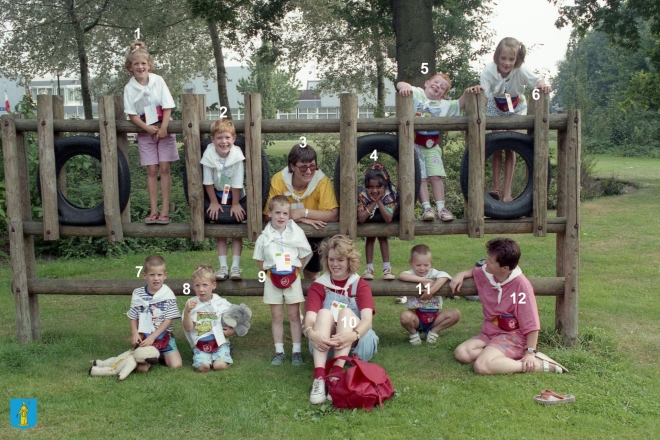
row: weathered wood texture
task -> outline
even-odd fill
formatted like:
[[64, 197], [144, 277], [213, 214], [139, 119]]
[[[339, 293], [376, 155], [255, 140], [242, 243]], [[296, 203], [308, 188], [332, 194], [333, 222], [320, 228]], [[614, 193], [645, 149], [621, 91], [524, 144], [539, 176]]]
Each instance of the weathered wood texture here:
[[[109, 283], [105, 280], [73, 279], [34, 279], [28, 281], [28, 288], [39, 294], [86, 295], [130, 295], [134, 289], [144, 285], [142, 279], [133, 279], [119, 279]], [[263, 284], [255, 279], [239, 281], [230, 281], [219, 283], [216, 291], [222, 296], [263, 296]], [[397, 281], [374, 280], [369, 282], [374, 296], [396, 296], [416, 293], [417, 289], [414, 284]], [[529, 278], [536, 296], [550, 296], [562, 294], [564, 287], [564, 278], [540, 277], [539, 278]], [[167, 285], [178, 295], [183, 297], [183, 285], [186, 283], [190, 284], [190, 279], [167, 279]], [[457, 296], [476, 295], [476, 290], [473, 279], [466, 279]], [[449, 296], [452, 294], [447, 283], [439, 291], [438, 295]], [[311, 284], [312, 280], [302, 280], [303, 292], [307, 291]]]
[[[116, 121], [115, 122], [115, 128], [117, 122], [126, 120], [127, 116], [124, 112], [124, 108], [123, 93], [122, 95], [114, 97], [114, 109]], [[116, 131], [116, 140], [118, 148], [124, 155], [128, 163], [130, 163], [128, 149], [128, 138], [127, 133], [123, 133]], [[121, 219], [123, 223], [128, 223], [131, 221], [130, 212], [130, 198], [125, 208], [121, 214]]]
[[46, 241], [59, 239], [59, 225], [57, 201], [56, 168], [54, 145], [53, 120], [53, 107], [51, 95], [39, 95], [37, 98], [37, 119], [38, 123], [37, 128], [38, 136], [41, 194], [44, 230], [43, 236]]
[[[339, 197], [344, 208], [340, 209], [339, 215], [340, 225], [340, 233], [349, 237], [354, 241], [357, 237], [357, 218], [356, 214], [357, 200], [357, 139], [358, 99], [356, 94], [342, 93], [340, 97], [340, 190]], [[355, 210], [350, 208], [355, 206]]]
[[[290, 120], [264, 119], [262, 123], [262, 133], [336, 133], [340, 131], [340, 120]], [[419, 130], [467, 131], [468, 116], [424, 118], [414, 118], [414, 127]], [[525, 116], [508, 116], [488, 119], [485, 130], [513, 130], [534, 129], [534, 115]], [[357, 132], [396, 132], [398, 128], [398, 120], [394, 118], [360, 118], [357, 125]], [[95, 120], [59, 120], [54, 122], [54, 130], [58, 132], [98, 132], [98, 127]], [[554, 114], [549, 117], [550, 129], [565, 129], [567, 122], [567, 114]], [[117, 131], [121, 133], [138, 133], [143, 131], [131, 122], [124, 120], [117, 120]], [[16, 121], [17, 131], [37, 131], [37, 121], [33, 120]], [[183, 133], [184, 127], [188, 122], [176, 121], [171, 121], [167, 128], [169, 133]], [[200, 121], [200, 133], [209, 133], [212, 121]], [[244, 121], [233, 121], [237, 132], [244, 133], [245, 129]]]
[[[203, 191], [200, 160], [201, 160], [201, 143], [199, 126], [200, 122], [203, 118], [200, 112], [200, 107], [199, 100], [204, 99], [204, 95], [200, 95], [182, 94], [182, 114], [184, 146], [187, 174], [188, 190], [188, 199], [190, 210], [190, 237], [192, 241], [197, 242], [203, 241], [205, 237], [204, 232], [204, 195]], [[176, 132], [170, 129], [171, 125], [168, 125], [168, 132]], [[162, 229], [170, 229], [172, 225], [168, 225], [168, 227]]]
[[398, 181], [399, 201], [399, 209], [400, 215], [398, 236], [402, 240], [413, 240], [415, 236], [415, 177], [414, 136], [414, 112], [412, 96], [402, 96], [396, 93], [396, 113], [398, 121], [398, 128], [399, 156], [397, 177]]
[[530, 176], [533, 180], [533, 205], [534, 235], [538, 237], [545, 237], [547, 234], [547, 210], [548, 190], [547, 183], [549, 170], [548, 169], [548, 159], [549, 155], [548, 148], [549, 124], [549, 103], [550, 99], [548, 94], [541, 92], [534, 110], [535, 121], [534, 132], [534, 175]]
[[[65, 119], [64, 107], [63, 102], [64, 104], [63, 96], [59, 95], [52, 95], [53, 111], [53, 119], [56, 120], [60, 119], [61, 120]], [[64, 166], [57, 177], [57, 184], [58, 188], [65, 198], [67, 194], [66, 166], [65, 168]], [[62, 139], [66, 134], [62, 132], [57, 132], [59, 133], [54, 133], [54, 140]]]
[[[17, 333], [18, 341], [22, 343], [32, 341], [33, 337], [31, 325], [30, 304], [28, 293], [24, 242], [23, 233], [23, 209], [29, 209], [29, 205], [25, 206], [21, 203], [20, 185], [6, 185], [8, 231], [10, 247], [10, 257], [12, 268], [12, 280], [11, 287], [14, 298]], [[16, 131], [13, 119], [6, 115], [0, 118], [2, 126], [3, 154], [5, 181], [10, 182], [20, 182], [19, 157]]]
[[[415, 228], [417, 235], [444, 235], [467, 234], [468, 228], [467, 219], [457, 219], [449, 223], [416, 221]], [[487, 219], [484, 226], [485, 234], [503, 235], [532, 233], [532, 218], [512, 220], [495, 220]], [[205, 224], [204, 229], [206, 237], [247, 237], [247, 224], [235, 225]], [[363, 224], [357, 226], [357, 237], [397, 236], [399, 229], [399, 222], [393, 222], [389, 224]], [[106, 231], [104, 226], [60, 226], [60, 235], [65, 236], [85, 236], [100, 237], [105, 236]], [[188, 223], [172, 223], [166, 228], [158, 228], [158, 236], [164, 238], [190, 238], [190, 227]], [[123, 224], [124, 237], [139, 237], [146, 238], [154, 236], [154, 227], [140, 223], [135, 222]], [[318, 230], [308, 225], [300, 225], [307, 237], [330, 237], [340, 233], [339, 222], [333, 222]], [[548, 233], [559, 233], [565, 231], [566, 225], [565, 218], [548, 218]], [[28, 235], [41, 235], [43, 231], [41, 222], [30, 221], [23, 224], [24, 233]]]
[[244, 96], [245, 119], [245, 123], [248, 129], [245, 133], [247, 158], [246, 159], [247, 172], [246, 179], [247, 181], [245, 186], [247, 199], [247, 228], [249, 241], [256, 242], [263, 229], [263, 220], [262, 211], [264, 200], [262, 202], [262, 162], [261, 151], [262, 147], [261, 126], [262, 117], [261, 94], [255, 93]]
[[484, 180], [485, 158], [485, 104], [480, 95], [468, 93], [466, 97], [466, 112], [468, 116], [467, 145], [469, 152], [469, 169], [468, 192], [468, 200], [466, 214], [468, 221], [468, 236], [472, 238], [482, 238], [484, 234]]
[[123, 241], [123, 236], [119, 198], [118, 165], [118, 159], [115, 124], [115, 105], [114, 98], [109, 96], [100, 96], [98, 102], [98, 118], [101, 153], [102, 177], [105, 223], [106, 222], [107, 237], [109, 241], [114, 242]]
[[[557, 217], [565, 217], [566, 213], [566, 130], [558, 130], [557, 135]], [[564, 267], [565, 231], [556, 233], [556, 276], [561, 277], [565, 276]], [[559, 330], [561, 327], [561, 316], [563, 312], [564, 302], [564, 295], [559, 295], [556, 297], [555, 312], [555, 329]]]
[[559, 329], [563, 337], [564, 344], [569, 347], [577, 346], [578, 325], [579, 272], [580, 219], [580, 173], [581, 151], [581, 115], [579, 110], [570, 110], [567, 115], [572, 123], [567, 127], [566, 156], [566, 229], [564, 249], [564, 258], [563, 267], [566, 281], [565, 286], [564, 301]]

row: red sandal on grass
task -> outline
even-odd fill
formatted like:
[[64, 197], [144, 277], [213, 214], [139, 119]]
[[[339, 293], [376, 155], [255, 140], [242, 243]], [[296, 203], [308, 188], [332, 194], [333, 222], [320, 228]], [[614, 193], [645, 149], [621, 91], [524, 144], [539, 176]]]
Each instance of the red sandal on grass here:
[[538, 403], [544, 405], [553, 405], [571, 403], [575, 402], [575, 396], [571, 394], [562, 395], [546, 389], [540, 395], [534, 396], [534, 400]]
[[170, 224], [172, 219], [171, 218], [169, 215], [159, 215], [156, 222], [157, 224], [164, 225]]
[[144, 224], [156, 224], [158, 220], [159, 216], [158, 214], [152, 214], [145, 218]]

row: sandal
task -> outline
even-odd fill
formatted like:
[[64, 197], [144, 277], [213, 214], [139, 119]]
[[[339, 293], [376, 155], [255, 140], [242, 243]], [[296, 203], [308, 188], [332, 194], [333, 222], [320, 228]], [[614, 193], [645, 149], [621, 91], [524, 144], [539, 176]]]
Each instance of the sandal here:
[[158, 214], [152, 214], [148, 216], [145, 219], [144, 223], [147, 224], [156, 224], [158, 220], [159, 216]]
[[170, 224], [172, 220], [170, 216], [168, 215], [159, 215], [156, 222], [158, 224], [165, 225]]
[[543, 372], [550, 372], [559, 373], [568, 372], [568, 369], [554, 360], [548, 356], [538, 351], [535, 355], [536, 358], [542, 360], [543, 364]]
[[534, 400], [538, 403], [544, 405], [553, 405], [571, 403], [575, 402], [575, 396], [571, 394], [561, 395], [556, 393], [551, 390], [545, 389], [540, 395], [534, 396]]
[[488, 193], [492, 198], [496, 200], [500, 200], [500, 192], [497, 190], [493, 190]]

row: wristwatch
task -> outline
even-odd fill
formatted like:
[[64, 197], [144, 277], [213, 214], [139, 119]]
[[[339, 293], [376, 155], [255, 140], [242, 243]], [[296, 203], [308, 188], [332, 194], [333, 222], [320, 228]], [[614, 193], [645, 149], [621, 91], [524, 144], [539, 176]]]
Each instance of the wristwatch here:
[[535, 349], [530, 347], [529, 347], [526, 349], [527, 353], [535, 354], [537, 353]]
[[308, 217], [309, 209], [305, 209], [305, 218], [307, 219]]

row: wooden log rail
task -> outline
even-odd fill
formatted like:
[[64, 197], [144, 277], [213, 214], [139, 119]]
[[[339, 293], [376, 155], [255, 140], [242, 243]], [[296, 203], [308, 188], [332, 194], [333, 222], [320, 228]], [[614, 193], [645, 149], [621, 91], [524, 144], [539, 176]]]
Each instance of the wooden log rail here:
[[[102, 280], [80, 279], [28, 279], [28, 289], [36, 294], [79, 295], [131, 295], [134, 289], [144, 286], [143, 279], [116, 279], [109, 283], [107, 279]], [[374, 280], [369, 282], [374, 296], [385, 296], [418, 295], [416, 284], [397, 281]], [[263, 284], [255, 279], [238, 281], [228, 281], [222, 283], [222, 296], [263, 296]], [[564, 289], [564, 278], [558, 277], [529, 278], [536, 296], [554, 296], [563, 295]], [[190, 285], [190, 279], [167, 279], [167, 285], [179, 296], [184, 296], [183, 292], [184, 284]], [[477, 295], [473, 279], [466, 279], [460, 291], [456, 296]], [[452, 296], [451, 291], [447, 283], [438, 291], [441, 296]], [[307, 292], [312, 282], [311, 280], [302, 280], [303, 291]]]

